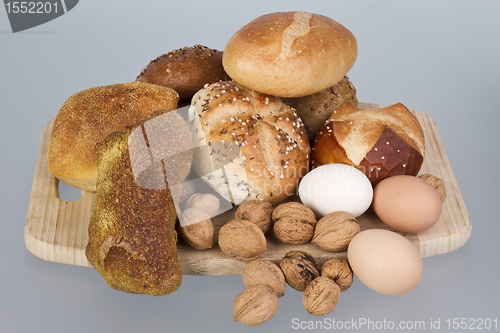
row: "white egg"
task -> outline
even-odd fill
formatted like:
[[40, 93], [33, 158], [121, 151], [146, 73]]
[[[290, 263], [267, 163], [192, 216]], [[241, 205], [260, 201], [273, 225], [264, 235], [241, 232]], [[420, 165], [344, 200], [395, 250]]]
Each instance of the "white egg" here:
[[364, 213], [369, 207], [373, 198], [373, 188], [369, 180], [364, 173], [353, 167], [345, 164], [336, 163], [323, 165], [314, 169], [305, 175], [301, 181], [299, 187], [299, 196], [303, 204], [311, 208], [318, 217], [322, 217], [332, 212], [339, 211], [345, 211], [357, 217]]

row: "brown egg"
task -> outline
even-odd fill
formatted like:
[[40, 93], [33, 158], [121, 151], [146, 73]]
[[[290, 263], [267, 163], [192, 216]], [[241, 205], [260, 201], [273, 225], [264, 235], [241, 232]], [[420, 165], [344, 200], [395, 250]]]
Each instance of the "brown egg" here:
[[420, 282], [423, 272], [423, 264], [419, 253], [413, 244], [406, 238], [392, 231], [381, 229], [369, 229], [356, 234], [350, 243], [347, 252], [348, 260], [353, 272], [360, 281], [368, 287], [373, 290], [380, 293], [390, 295], [397, 295], [406, 293], [414, 289]]
[[406, 175], [399, 175], [387, 178], [383, 180], [376, 186], [374, 190], [372, 206], [376, 214], [384, 223], [398, 231], [408, 233], [418, 233], [426, 230], [432, 227], [439, 219], [442, 209], [442, 203], [439, 193], [426, 181], [414, 176]]

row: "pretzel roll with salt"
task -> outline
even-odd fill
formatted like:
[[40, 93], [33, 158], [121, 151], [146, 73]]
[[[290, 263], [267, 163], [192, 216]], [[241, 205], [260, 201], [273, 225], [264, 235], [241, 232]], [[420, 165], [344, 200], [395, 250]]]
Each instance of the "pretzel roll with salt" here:
[[194, 95], [189, 112], [189, 122], [193, 136], [194, 157], [193, 166], [196, 173], [225, 199], [235, 204], [240, 204], [248, 200], [261, 200], [276, 204], [294, 194], [299, 180], [308, 172], [310, 153], [310, 146], [302, 120], [292, 108], [282, 102], [280, 98], [259, 93], [232, 81], [221, 81], [204, 87]]
[[425, 151], [424, 133], [418, 120], [409, 109], [400, 103], [389, 106], [367, 109], [357, 108], [346, 102], [333, 113], [316, 137], [312, 145], [312, 166], [316, 167], [324, 164], [335, 163], [344, 163], [355, 167], [364, 172], [373, 185], [390, 176], [399, 175], [417, 175], [423, 163]]

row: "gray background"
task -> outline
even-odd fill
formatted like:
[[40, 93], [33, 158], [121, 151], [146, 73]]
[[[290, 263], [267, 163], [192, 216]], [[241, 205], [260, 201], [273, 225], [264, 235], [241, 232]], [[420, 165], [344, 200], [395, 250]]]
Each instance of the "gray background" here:
[[441, 320], [441, 330], [446, 330], [446, 318], [499, 318], [498, 258], [500, 226], [497, 213], [499, 196], [498, 158], [499, 130], [500, 46], [498, 41], [500, 1], [254, 1], [250, 2], [230, 1], [105, 1], [89, 0], [80, 2], [70, 13], [36, 28], [15, 34], [11, 32], [5, 11], [0, 8], [0, 44], [1, 176], [0, 287], [0, 332], [140, 332], [253, 331], [282, 332], [293, 331], [293, 317], [303, 321], [321, 319], [308, 315], [303, 308], [300, 293], [288, 288], [277, 313], [272, 320], [255, 329], [232, 321], [233, 300], [244, 288], [240, 276], [224, 277], [185, 276], [181, 288], [171, 296], [159, 297], [128, 294], [112, 290], [94, 269], [47, 262], [33, 256], [24, 248], [23, 233], [41, 129], [55, 115], [65, 99], [75, 92], [95, 86], [132, 81], [150, 60], [173, 49], [200, 44], [223, 50], [226, 42], [242, 25], [263, 14], [276, 11], [301, 10], [327, 15], [348, 27], [358, 39], [359, 57], [348, 75], [357, 89], [359, 101], [384, 104], [401, 103], [430, 115], [436, 123], [473, 223], [472, 236], [464, 246], [453, 252], [424, 260], [423, 280], [413, 292], [399, 296], [385, 296], [369, 290], [358, 281], [342, 295], [338, 306], [327, 318], [345, 321], [364, 319], [374, 321], [425, 321], [428, 330], [431, 320]]

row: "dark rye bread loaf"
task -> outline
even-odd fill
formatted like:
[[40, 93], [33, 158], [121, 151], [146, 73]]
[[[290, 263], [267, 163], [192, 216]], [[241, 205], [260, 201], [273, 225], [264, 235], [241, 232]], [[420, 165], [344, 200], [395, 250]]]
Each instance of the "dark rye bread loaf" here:
[[222, 66], [222, 53], [223, 52], [200, 45], [196, 45], [192, 47], [185, 47], [162, 55], [151, 61], [141, 72], [136, 79], [136, 81], [149, 83], [171, 88], [178, 92], [180, 97], [180, 103], [190, 102], [193, 95], [205, 85], [227, 79], [228, 77]]
[[176, 216], [175, 200], [180, 196], [173, 191], [189, 173], [192, 161], [191, 138], [186, 122], [175, 111], [157, 110], [134, 125], [108, 136], [96, 146], [96, 157], [99, 170], [95, 205], [89, 226], [89, 241], [86, 248], [86, 255], [89, 261], [112, 288], [125, 292], [155, 295], [165, 295], [174, 292], [181, 285], [182, 273], [178, 261], [176, 244], [178, 235], [175, 230]]

